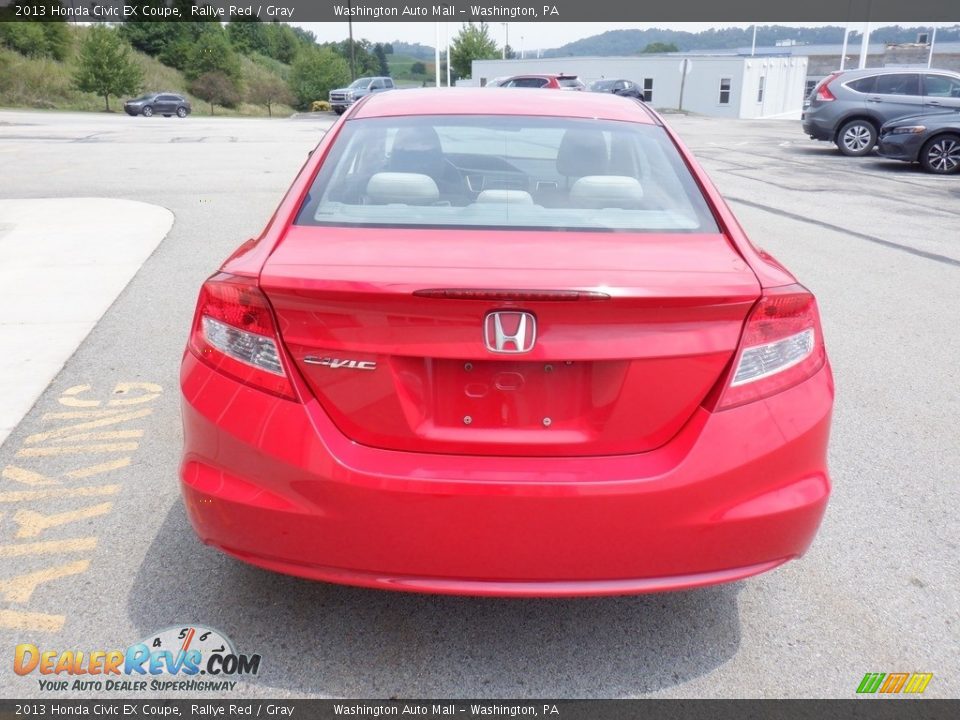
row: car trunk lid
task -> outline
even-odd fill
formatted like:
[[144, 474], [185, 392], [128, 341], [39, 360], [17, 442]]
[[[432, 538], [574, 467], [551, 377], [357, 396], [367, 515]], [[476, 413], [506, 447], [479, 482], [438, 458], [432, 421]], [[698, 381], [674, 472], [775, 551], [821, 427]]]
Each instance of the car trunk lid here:
[[[634, 453], [653, 450], [673, 437], [707, 395], [735, 353], [744, 319], [760, 292], [753, 273], [722, 235], [353, 228], [294, 226], [266, 263], [259, 282], [276, 311], [283, 343], [320, 404], [343, 433], [359, 443], [380, 448], [437, 453], [566, 456]], [[518, 312], [529, 318], [521, 343], [533, 343], [527, 352], [498, 352], [494, 313], [500, 313], [503, 336], [518, 335]], [[518, 349], [508, 338], [500, 349]]]

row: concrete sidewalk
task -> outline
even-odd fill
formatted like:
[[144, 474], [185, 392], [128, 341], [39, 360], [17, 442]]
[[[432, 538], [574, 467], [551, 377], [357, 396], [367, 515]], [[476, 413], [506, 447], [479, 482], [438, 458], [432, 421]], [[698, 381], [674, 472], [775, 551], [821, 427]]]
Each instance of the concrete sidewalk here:
[[0, 446], [172, 227], [175, 216], [165, 208], [141, 202], [95, 198], [52, 199], [0, 200], [0, 387]]

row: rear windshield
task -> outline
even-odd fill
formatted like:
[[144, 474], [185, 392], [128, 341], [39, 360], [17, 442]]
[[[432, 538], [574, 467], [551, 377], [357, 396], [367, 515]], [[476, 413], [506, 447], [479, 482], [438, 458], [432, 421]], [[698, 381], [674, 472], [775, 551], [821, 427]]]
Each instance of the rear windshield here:
[[561, 87], [584, 87], [584, 84], [577, 78], [558, 78], [558, 82]]
[[616, 231], [717, 232], [717, 226], [700, 191], [667, 133], [659, 126], [622, 122], [546, 117], [488, 116], [410, 116], [351, 120], [344, 125], [299, 211], [296, 225], [487, 228]]

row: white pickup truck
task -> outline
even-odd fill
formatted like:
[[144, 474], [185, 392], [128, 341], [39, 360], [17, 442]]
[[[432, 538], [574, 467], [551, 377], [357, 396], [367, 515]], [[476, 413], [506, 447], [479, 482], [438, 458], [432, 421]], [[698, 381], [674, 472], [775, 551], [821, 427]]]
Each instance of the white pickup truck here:
[[364, 77], [353, 81], [347, 88], [334, 89], [329, 92], [329, 101], [333, 110], [338, 114], [342, 114], [352, 103], [369, 94], [394, 89], [394, 81], [388, 77]]

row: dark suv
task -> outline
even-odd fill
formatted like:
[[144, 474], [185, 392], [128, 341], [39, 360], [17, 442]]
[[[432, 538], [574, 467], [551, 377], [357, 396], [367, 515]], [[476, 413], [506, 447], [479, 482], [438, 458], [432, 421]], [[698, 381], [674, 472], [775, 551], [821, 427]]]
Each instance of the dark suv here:
[[155, 114], [161, 114], [167, 117], [174, 115], [184, 119], [191, 111], [191, 106], [188, 100], [180, 95], [172, 93], [150, 93], [124, 103], [124, 111], [132, 116], [141, 115], [145, 117], [150, 117]]
[[590, 92], [600, 92], [607, 93], [644, 100], [645, 96], [645, 90], [632, 81], [623, 79], [603, 79], [595, 81], [589, 85]]
[[939, 70], [870, 69], [836, 72], [819, 82], [805, 102], [802, 117], [803, 131], [814, 139], [834, 142], [844, 155], [861, 156], [868, 154], [876, 144], [880, 128], [887, 122], [901, 117], [939, 112], [949, 109], [960, 109], [960, 74]]

